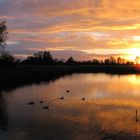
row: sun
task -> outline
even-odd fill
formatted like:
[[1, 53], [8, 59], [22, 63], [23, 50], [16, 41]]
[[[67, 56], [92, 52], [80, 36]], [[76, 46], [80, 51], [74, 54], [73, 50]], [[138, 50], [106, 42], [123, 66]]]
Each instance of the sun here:
[[138, 48], [131, 48], [131, 52], [134, 56], [138, 57], [136, 56], [140, 56], [140, 49]]
[[[129, 54], [128, 58], [133, 61], [137, 60], [136, 59], [136, 57], [140, 57], [140, 48], [131, 48]], [[137, 63], [139, 63], [140, 65], [140, 61], [139, 59]]]

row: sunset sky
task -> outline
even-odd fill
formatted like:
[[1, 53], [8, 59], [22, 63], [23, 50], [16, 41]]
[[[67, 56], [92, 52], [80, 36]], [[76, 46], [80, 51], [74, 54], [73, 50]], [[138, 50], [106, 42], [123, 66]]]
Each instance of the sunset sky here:
[[136, 56], [140, 55], [140, 0], [0, 0], [0, 20], [6, 20], [8, 25], [9, 37], [7, 44], [8, 44], [7, 48], [10, 52], [18, 57], [26, 57], [27, 55], [31, 55], [35, 52], [40, 51], [50, 51], [54, 57], [61, 58], [67, 58], [71, 56], [78, 60], [98, 58], [105, 58], [111, 56], [118, 57], [116, 56], [121, 56], [133, 61]]

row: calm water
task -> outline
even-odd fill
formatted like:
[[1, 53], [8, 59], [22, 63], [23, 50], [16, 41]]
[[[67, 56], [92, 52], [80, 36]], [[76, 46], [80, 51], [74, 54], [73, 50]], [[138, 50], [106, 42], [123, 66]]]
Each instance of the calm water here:
[[[2, 92], [0, 95], [0, 140], [103, 140], [108, 139], [123, 140], [127, 139], [138, 140], [140, 139], [140, 122], [136, 120], [136, 109], [138, 112], [137, 116], [140, 120], [140, 75], [127, 75], [121, 76], [117, 75], [95, 74], [75, 74], [73, 75], [64, 77], [57, 80], [53, 82], [48, 83], [44, 83], [37, 85], [26, 86], [7, 92]], [[29, 105], [28, 102], [33, 101], [36, 103], [33, 105]], [[49, 109], [43, 109], [44, 106], [49, 106]], [[58, 99], [63, 95], [64, 100]], [[42, 104], [38, 103], [42, 100], [44, 101]], [[66, 92], [66, 90], [70, 90], [70, 93]], [[82, 98], [86, 98], [83, 102]]]

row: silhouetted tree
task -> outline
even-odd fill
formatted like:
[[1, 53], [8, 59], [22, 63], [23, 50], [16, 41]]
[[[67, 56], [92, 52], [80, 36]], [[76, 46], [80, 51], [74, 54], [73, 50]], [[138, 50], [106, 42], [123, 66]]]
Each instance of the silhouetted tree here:
[[0, 129], [2, 130], [6, 130], [7, 128], [8, 122], [7, 109], [5, 98], [4, 98], [2, 93], [0, 93]]
[[75, 62], [73, 58], [74, 57], [69, 57], [65, 63], [68, 64], [75, 64]]
[[112, 64], [116, 64], [116, 59], [115, 58], [111, 56], [109, 59], [111, 65]]
[[117, 64], [124, 64], [125, 63], [125, 59], [120, 57], [118, 57], [117, 60]]
[[50, 52], [48, 51], [43, 51], [45, 52], [39, 51], [41, 52], [34, 53], [34, 55], [32, 56], [28, 56], [28, 58], [22, 63], [29, 64], [53, 64], [54, 62], [53, 58]]
[[13, 56], [8, 52], [5, 51], [6, 41], [8, 37], [6, 36], [8, 35], [6, 21], [2, 21], [1, 23], [0, 21], [0, 65], [9, 65], [14, 64], [14, 60], [15, 60]]
[[100, 62], [99, 60], [99, 64], [104, 64], [104, 61], [102, 59]]
[[110, 60], [109, 59], [105, 59], [104, 62], [104, 64], [110, 64]]
[[101, 62], [97, 59], [93, 59], [92, 63], [95, 64], [99, 64]]
[[131, 61], [127, 61], [124, 63], [123, 64], [129, 65], [133, 65], [135, 63]]
[[5, 47], [7, 38], [7, 33], [8, 35], [7, 28], [6, 21], [2, 21], [1, 23], [0, 21], [0, 55], [5, 51]]
[[0, 59], [0, 65], [13, 65], [15, 60], [15, 59], [9, 52], [5, 52], [5, 51], [1, 54]]
[[64, 64], [64, 61], [66, 60], [62, 59], [59, 59], [55, 58], [54, 61], [55, 64]]

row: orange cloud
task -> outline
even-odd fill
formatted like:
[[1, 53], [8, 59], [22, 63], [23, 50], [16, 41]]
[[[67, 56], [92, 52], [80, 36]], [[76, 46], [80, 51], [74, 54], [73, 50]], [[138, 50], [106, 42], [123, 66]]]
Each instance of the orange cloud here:
[[[8, 21], [9, 30], [10, 34], [9, 40], [18, 42], [19, 47], [16, 49], [21, 49], [24, 47], [27, 51], [29, 47], [35, 50], [37, 49], [35, 48], [42, 49], [41, 46], [47, 46], [48, 49], [56, 51], [63, 49], [64, 50], [71, 50], [88, 52], [97, 53], [97, 49], [99, 55], [104, 49], [104, 55], [113, 54], [124, 54], [129, 53], [123, 51], [132, 48], [139, 48], [140, 46], [139, 38], [140, 34], [140, 1], [136, 0], [131, 1], [125, 0], [69, 0], [71, 1], [65, 0], [21, 0], [23, 1], [14, 0], [14, 3], [7, 0], [1, 0], [0, 11], [0, 17], [5, 17]], [[122, 53], [120, 53], [120, 48], [122, 51]], [[93, 57], [89, 56], [91, 59]], [[110, 50], [113, 49], [114, 51]]]

